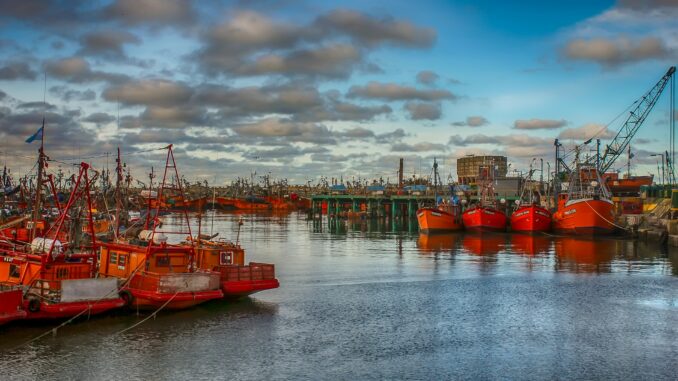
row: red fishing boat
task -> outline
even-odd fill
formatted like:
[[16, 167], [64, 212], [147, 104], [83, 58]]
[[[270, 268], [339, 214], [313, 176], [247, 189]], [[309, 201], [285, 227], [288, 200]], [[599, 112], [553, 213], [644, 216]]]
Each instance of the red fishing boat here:
[[539, 205], [541, 201], [541, 183], [535, 188], [532, 179], [533, 170], [530, 164], [530, 170], [523, 184], [520, 199], [516, 201], [517, 208], [512, 214], [510, 220], [511, 230], [515, 232], [522, 232], [529, 233], [550, 231], [552, 217], [549, 210]]
[[420, 232], [425, 233], [434, 233], [461, 230], [463, 227], [461, 216], [461, 207], [458, 203], [454, 191], [454, 187], [451, 187], [452, 198], [449, 203], [442, 199], [438, 200], [437, 192], [438, 178], [439, 180], [438, 169], [438, 165], [434, 157], [433, 172], [434, 170], [434, 185], [435, 193], [434, 200], [436, 207], [424, 207], [417, 210], [416, 214]]
[[16, 320], [26, 319], [27, 313], [23, 308], [23, 290], [19, 287], [13, 286], [15, 287], [5, 286], [0, 284], [0, 326]]
[[[191, 237], [191, 230], [186, 209], [181, 212], [185, 230], [174, 230], [160, 231], [162, 224], [149, 216], [160, 214], [160, 204], [157, 204], [153, 214], [150, 210], [146, 215], [145, 229], [140, 231], [136, 237], [126, 241], [119, 238], [114, 242], [101, 244], [99, 274], [105, 279], [121, 279], [120, 295], [130, 308], [147, 310], [170, 309], [185, 309], [207, 301], [222, 298], [219, 281], [220, 276], [218, 272], [201, 270], [196, 267], [194, 245], [175, 245], [167, 243], [167, 234], [171, 234]], [[160, 198], [166, 193], [178, 193], [183, 200], [183, 192], [180, 181], [175, 181], [176, 188], [167, 186], [168, 176], [168, 169], [173, 168], [174, 180], [180, 179], [176, 166], [171, 144], [168, 151], [163, 179], [157, 194]]]
[[613, 233], [615, 226], [614, 204], [607, 189], [601, 180], [597, 170], [591, 165], [578, 165], [576, 171], [569, 177], [568, 193], [560, 195], [558, 201], [558, 209], [553, 215], [553, 230], [563, 234], [588, 235], [605, 235]]
[[[80, 171], [71, 191], [69, 199], [55, 223], [45, 232], [44, 237], [33, 238], [30, 245], [19, 246], [10, 242], [0, 243], [0, 284], [7, 286], [20, 286], [24, 289], [23, 308], [27, 312], [26, 319], [55, 319], [75, 317], [84, 314], [90, 315], [102, 313], [123, 306], [124, 302], [117, 294], [117, 284], [116, 280], [95, 278], [97, 263], [96, 250], [98, 246], [93, 230], [88, 172], [90, 167], [82, 162]], [[91, 233], [89, 242], [76, 245], [73, 237], [64, 232], [65, 228], [78, 224], [78, 210], [86, 210], [88, 225]], [[79, 208], [74, 208], [75, 202], [80, 202]], [[75, 234], [80, 233], [75, 229], [69, 228]], [[39, 203], [35, 204], [34, 209], [39, 210]], [[45, 159], [41, 151], [41, 162]], [[39, 175], [42, 168], [42, 163], [39, 167]], [[36, 199], [40, 199], [39, 191]]]
[[494, 169], [493, 165], [484, 166], [479, 169], [479, 177], [480, 183], [478, 184], [479, 202], [466, 210], [462, 216], [464, 226], [466, 230], [482, 232], [483, 231], [506, 231], [507, 218], [505, 213], [497, 208], [498, 204], [495, 197], [494, 188], [492, 184], [494, 177], [493, 173]]

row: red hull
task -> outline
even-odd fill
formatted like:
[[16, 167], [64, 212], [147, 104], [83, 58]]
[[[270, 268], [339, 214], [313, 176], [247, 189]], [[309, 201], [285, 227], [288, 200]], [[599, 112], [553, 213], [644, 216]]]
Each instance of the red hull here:
[[27, 315], [26, 311], [22, 308], [23, 300], [23, 293], [21, 289], [11, 289], [9, 290], [0, 290], [0, 326], [15, 320], [24, 319]]
[[39, 310], [34, 312], [29, 310], [28, 301], [25, 302], [24, 308], [29, 311], [26, 319], [62, 319], [75, 317], [80, 314], [86, 315], [94, 315], [104, 313], [114, 309], [123, 307], [125, 304], [124, 300], [119, 298], [100, 301], [85, 301], [79, 302], [57, 303], [52, 304], [41, 302]]
[[276, 279], [272, 279], [268, 280], [254, 280], [232, 281], [225, 281], [221, 282], [221, 288], [225, 298], [237, 298], [244, 297], [263, 290], [274, 289], [279, 287], [279, 281]]
[[224, 294], [221, 290], [214, 290], [195, 292], [182, 292], [175, 294], [163, 293], [134, 289], [126, 289], [131, 293], [132, 299], [129, 303], [130, 307], [134, 309], [147, 310], [156, 310], [162, 307], [169, 310], [177, 310], [190, 308], [202, 303], [212, 300], [223, 298]]
[[614, 229], [614, 206], [612, 202], [607, 200], [581, 199], [569, 201], [560, 205], [558, 210], [553, 216], [553, 229], [559, 233], [590, 236], [595, 235], [607, 235], [613, 233]]
[[420, 232], [429, 233], [439, 232], [454, 231], [463, 229], [463, 225], [453, 214], [434, 208], [421, 208], [416, 213]]
[[462, 216], [465, 229], [473, 231], [505, 231], [507, 223], [507, 216], [502, 212], [493, 208], [487, 207], [476, 207], [478, 208], [469, 209], [464, 212]]
[[511, 230], [518, 232], [544, 232], [550, 230], [552, 218], [550, 212], [544, 208], [534, 205], [520, 206], [511, 216]]

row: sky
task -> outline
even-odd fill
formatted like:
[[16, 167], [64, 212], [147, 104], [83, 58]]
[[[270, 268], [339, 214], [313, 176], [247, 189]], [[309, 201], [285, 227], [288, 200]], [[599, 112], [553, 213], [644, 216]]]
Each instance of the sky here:
[[[237, 1], [211, 2], [163, 0], [62, 1], [3, 1], [0, 23], [0, 159], [19, 177], [33, 170], [38, 145], [23, 142], [45, 122], [45, 149], [53, 168], [72, 171], [72, 164], [87, 160], [97, 169], [113, 168], [117, 146], [136, 179], [164, 165], [164, 147], [172, 143], [180, 172], [189, 180], [223, 184], [255, 173], [300, 184], [325, 178], [396, 180], [399, 158], [405, 158], [405, 176], [429, 176], [433, 158], [438, 160], [443, 177], [456, 178], [456, 159], [471, 154], [506, 154], [512, 169], [524, 172], [535, 158], [553, 164], [555, 137], [568, 148], [595, 136], [609, 142], [626, 118], [629, 107], [658, 82], [678, 56], [678, 0], [570, 1], [566, 2], [465, 0], [453, 1]], [[657, 173], [655, 154], [669, 149], [670, 108], [668, 88], [632, 142], [635, 174]], [[626, 158], [621, 157], [613, 168], [625, 170]]]

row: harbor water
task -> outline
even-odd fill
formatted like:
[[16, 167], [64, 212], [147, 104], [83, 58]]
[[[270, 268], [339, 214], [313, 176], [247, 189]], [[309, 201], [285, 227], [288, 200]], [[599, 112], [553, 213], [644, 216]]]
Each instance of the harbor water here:
[[[303, 213], [243, 215], [226, 213], [201, 219], [202, 233], [220, 232], [219, 238], [239, 239], [250, 261], [275, 263], [281, 288], [262, 292], [239, 302], [212, 302], [187, 311], [164, 312], [124, 332], [149, 315], [117, 314], [82, 320], [49, 333], [59, 322], [38, 325], [21, 323], [0, 328], [0, 379], [14, 380], [33, 379], [95, 380], [118, 379], [344, 380], [397, 379], [678, 379], [678, 253], [655, 244], [618, 239], [587, 240], [543, 235], [463, 234], [420, 236], [410, 220], [399, 227], [364, 221], [309, 221]], [[238, 233], [238, 220], [244, 220]]]

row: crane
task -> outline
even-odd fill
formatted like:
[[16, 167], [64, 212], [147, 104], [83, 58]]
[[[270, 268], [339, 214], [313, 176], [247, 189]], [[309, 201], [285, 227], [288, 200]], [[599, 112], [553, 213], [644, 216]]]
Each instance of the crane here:
[[636, 105], [634, 109], [630, 111], [629, 116], [610, 143], [606, 145], [603, 154], [597, 157], [597, 155], [589, 159], [589, 164], [594, 164], [597, 160], [600, 173], [605, 173], [611, 168], [620, 155], [624, 153], [632, 139], [651, 111], [654, 107], [670, 79], [674, 76], [676, 70], [676, 66], [671, 66], [664, 76], [646, 93], [640, 99], [635, 102]]

